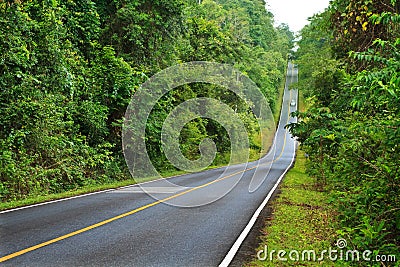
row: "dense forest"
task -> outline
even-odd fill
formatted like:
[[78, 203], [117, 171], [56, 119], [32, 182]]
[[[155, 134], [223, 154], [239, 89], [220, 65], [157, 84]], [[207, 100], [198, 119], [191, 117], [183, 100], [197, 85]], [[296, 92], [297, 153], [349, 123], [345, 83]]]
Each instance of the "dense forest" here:
[[318, 183], [322, 190], [329, 190], [332, 194], [331, 203], [337, 207], [340, 226], [339, 236], [347, 239], [349, 248], [373, 251], [374, 255], [381, 254], [393, 254], [400, 255], [400, 125], [400, 2], [392, 0], [371, 1], [341, 0], [333, 0], [326, 11], [311, 18], [310, 24], [302, 30], [296, 57], [300, 72], [298, 87], [307, 99], [308, 108], [306, 112], [296, 112], [301, 121], [289, 126], [292, 133], [298, 137], [304, 151], [309, 155], [308, 172], [318, 179]]
[[[210, 61], [230, 64], [250, 77], [266, 96], [270, 106], [274, 109], [285, 72], [287, 54], [292, 45], [293, 35], [285, 24], [274, 28], [272, 14], [266, 10], [264, 0], [131, 0], [86, 0], [82, 1], [56, 0], [6, 1], [0, 2], [0, 198], [3, 202], [21, 199], [31, 196], [62, 192], [88, 186], [126, 179], [130, 177], [122, 154], [121, 141], [121, 127], [125, 111], [132, 96], [142, 83], [158, 71], [182, 62], [199, 61]], [[254, 125], [254, 116], [249, 115], [249, 107], [245, 107], [239, 97], [208, 84], [191, 84], [174, 90], [163, 97], [150, 116], [146, 130], [146, 143], [148, 152], [154, 164], [161, 172], [174, 170], [162, 153], [160, 137], [162, 122], [173, 107], [185, 100], [202, 96], [213, 97], [234, 108], [246, 122], [247, 130], [256, 137], [258, 129]], [[180, 134], [182, 152], [191, 160], [199, 156], [199, 142], [207, 137], [212, 138], [218, 147], [218, 154], [213, 165], [225, 163], [229, 149], [229, 140], [223, 127], [214, 121], [207, 119], [196, 119], [187, 124]], [[250, 140], [253, 149], [261, 150], [255, 138]]]

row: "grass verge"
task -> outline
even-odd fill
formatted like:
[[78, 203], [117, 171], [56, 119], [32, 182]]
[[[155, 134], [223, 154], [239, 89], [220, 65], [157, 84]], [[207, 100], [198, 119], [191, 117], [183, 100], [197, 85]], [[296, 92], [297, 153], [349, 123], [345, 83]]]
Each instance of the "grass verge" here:
[[[335, 212], [328, 203], [329, 193], [324, 191], [317, 187], [314, 178], [308, 176], [305, 172], [306, 159], [303, 152], [299, 151], [296, 161], [295, 166], [289, 171], [280, 187], [280, 193], [276, 199], [271, 203], [273, 212], [265, 224], [260, 238], [261, 242], [259, 246], [254, 253], [254, 259], [245, 265], [249, 267], [260, 266], [340, 266], [340, 264], [335, 262], [329, 261], [329, 257], [325, 257], [325, 259], [320, 261], [307, 261], [307, 254], [304, 262], [302, 259], [302, 250], [315, 250], [317, 260], [320, 256], [322, 251], [331, 247], [335, 250], [336, 230]], [[277, 253], [280, 249], [286, 251], [286, 255], [281, 257], [287, 258], [287, 261], [278, 260]], [[292, 261], [288, 255], [292, 249], [300, 252], [299, 260], [296, 260], [296, 254], [292, 253]], [[261, 250], [265, 251], [260, 254], [261, 260], [255, 255]], [[272, 261], [269, 253], [274, 250], [276, 251], [272, 255]]]
[[18, 200], [5, 202], [0, 202], [0, 211], [35, 204], [66, 198], [85, 194], [100, 191], [109, 189], [113, 189], [137, 183], [138, 182], [132, 179], [128, 179], [130, 180], [126, 180], [99, 185], [90, 185], [64, 192], [45, 195], [29, 196], [25, 199]]

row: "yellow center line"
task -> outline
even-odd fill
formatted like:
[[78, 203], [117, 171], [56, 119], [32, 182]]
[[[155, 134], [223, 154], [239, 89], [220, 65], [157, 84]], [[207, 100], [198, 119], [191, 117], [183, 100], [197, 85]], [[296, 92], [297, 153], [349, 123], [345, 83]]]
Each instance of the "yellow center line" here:
[[215, 183], [226, 179], [241, 173], [254, 169], [256, 167], [252, 167], [247, 169], [240, 171], [234, 173], [215, 180], [210, 182], [190, 189], [163, 199], [138, 208], [111, 218], [89, 226], [67, 234], [50, 240], [27, 248], [8, 255], [0, 258], [0, 262], [3, 262], [13, 258], [35, 250], [51, 244], [85, 232], [112, 222], [119, 219], [126, 217], [156, 205], [175, 198], [184, 195], [188, 193]]
[[[234, 173], [220, 178], [210, 182], [190, 189], [151, 203], [130, 211], [111, 218], [105, 220], [75, 231], [69, 233], [47, 241], [27, 248], [13, 253], [0, 258], [0, 262], [3, 262], [19, 256], [46, 246], [57, 242], [91, 230], [107, 224], [117, 220], [134, 214], [164, 202], [178, 197], [199, 189], [206, 187], [210, 185], [234, 176], [247, 171], [254, 169], [260, 165], [257, 165], [250, 168], [240, 171]], [[275, 162], [282, 156], [284, 149], [286, 145], [286, 135], [285, 137], [283, 146], [280, 155], [272, 161], [266, 163], [261, 165], [264, 165]], [[287, 122], [289, 122], [290, 116], [290, 105], [288, 105], [288, 110], [289, 110]], [[292, 92], [290, 91], [290, 100], [291, 98]], [[284, 132], [287, 133], [287, 130]]]
[[[285, 131], [284, 141], [281, 152], [280, 153], [276, 158], [271, 162], [274, 162], [281, 158], [283, 154], [284, 150], [284, 149], [286, 146], [286, 135], [288, 132], [287, 128]], [[286, 124], [288, 124], [290, 119], [290, 103], [288, 106], [288, 116]], [[291, 99], [292, 95], [292, 91], [290, 91], [289, 98], [289, 102]], [[267, 162], [266, 164], [268, 164]]]
[[[288, 133], [288, 131], [286, 128], [285, 133], [284, 142], [282, 148], [282, 149], [279, 155], [272, 161], [267, 162], [261, 165], [265, 165], [276, 162], [278, 160], [282, 157], [284, 150], [284, 149], [286, 146], [286, 133]], [[286, 124], [288, 124], [290, 120], [290, 104], [288, 104], [288, 115], [287, 119]], [[292, 90], [289, 90], [289, 103], [292, 97]], [[290, 78], [290, 82], [286, 85], [289, 86], [293, 81], [293, 76], [291, 75]], [[293, 73], [293, 64], [291, 67], [291, 74]]]

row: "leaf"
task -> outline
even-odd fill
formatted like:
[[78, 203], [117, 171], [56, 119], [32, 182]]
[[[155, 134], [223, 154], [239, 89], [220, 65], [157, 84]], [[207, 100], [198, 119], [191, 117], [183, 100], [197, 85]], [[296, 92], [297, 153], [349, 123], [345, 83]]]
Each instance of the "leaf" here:
[[362, 25], [362, 30], [364, 31], [368, 30], [367, 29], [368, 22], [364, 22]]

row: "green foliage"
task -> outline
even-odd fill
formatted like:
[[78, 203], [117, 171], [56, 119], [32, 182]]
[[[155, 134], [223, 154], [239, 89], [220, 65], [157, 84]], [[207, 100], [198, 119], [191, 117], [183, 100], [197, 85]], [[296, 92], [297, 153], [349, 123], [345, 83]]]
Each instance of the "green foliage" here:
[[[399, 134], [400, 47], [399, 31], [394, 31], [399, 17], [398, 13], [389, 13], [381, 9], [397, 10], [395, 6], [376, 6], [373, 1], [337, 1], [332, 2], [329, 10], [323, 14], [313, 18], [310, 25], [305, 28], [298, 55], [299, 59], [300, 71], [304, 70], [303, 76], [310, 85], [305, 91], [313, 105], [306, 113], [298, 113], [300, 119], [298, 123], [289, 125], [291, 132], [298, 136], [310, 159], [308, 166], [309, 172], [319, 178], [319, 182], [326, 185], [332, 192], [332, 201], [337, 205], [343, 227], [339, 234], [346, 238], [352, 247], [361, 250], [369, 249], [376, 254], [393, 254], [400, 255], [400, 245], [398, 237], [400, 233], [400, 203]], [[356, 20], [359, 29], [353, 30], [347, 26]], [[330, 20], [337, 17], [340, 9], [342, 24]], [[370, 16], [368, 27], [363, 24], [364, 16]], [[318, 47], [322, 49], [323, 54], [317, 54]]]
[[[1, 50], [5, 52], [1, 55], [0, 68], [1, 74], [0, 81], [1, 121], [0, 125], [1, 147], [0, 170], [1, 200], [18, 199], [33, 195], [53, 193], [72, 189], [91, 183], [102, 183], [110, 178], [119, 179], [123, 173], [111, 152], [115, 149], [115, 142], [111, 142], [108, 122], [112, 111], [119, 105], [113, 103], [107, 103], [98, 98], [101, 92], [93, 90], [95, 84], [91, 78], [97, 69], [89, 68], [87, 60], [97, 61], [98, 53], [94, 53], [93, 41], [67, 34], [72, 30], [72, 16], [82, 16], [73, 25], [78, 29], [82, 29], [82, 24], [95, 28], [97, 24], [91, 24], [97, 13], [93, 10], [84, 16], [78, 11], [55, 2], [48, 5], [35, 2], [29, 2], [25, 4], [8, 4], [0, 9], [1, 37]], [[95, 32], [101, 30], [84, 28], [85, 38], [97, 38]], [[117, 77], [130, 73], [119, 73], [121, 69], [109, 69], [110, 76]], [[67, 17], [69, 22], [63, 22]]]
[[330, 6], [330, 21], [331, 29], [335, 38], [332, 47], [337, 55], [349, 63], [348, 68], [349, 71], [355, 70], [368, 66], [364, 63], [350, 58], [346, 58], [346, 53], [349, 51], [363, 52], [368, 50], [376, 39], [389, 40], [394, 40], [400, 31], [398, 20], [399, 5], [393, 4], [391, 0], [374, 1], [366, 0], [335, 0]]
[[180, 0], [138, 0], [134, 1], [110, 1], [106, 4], [102, 1], [98, 1], [99, 5], [115, 11], [115, 12], [106, 17], [102, 31], [101, 43], [104, 45], [109, 45], [113, 47], [119, 56], [121, 56], [133, 66], [158, 70], [169, 65], [168, 61], [174, 58], [174, 48], [173, 43], [175, 38], [179, 38], [179, 34], [182, 30], [183, 10], [183, 2]]

